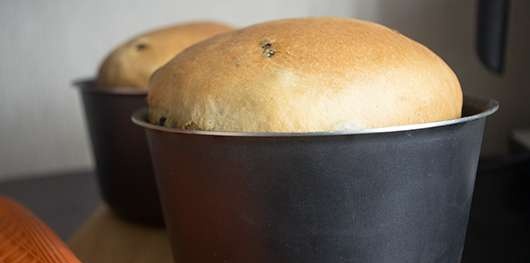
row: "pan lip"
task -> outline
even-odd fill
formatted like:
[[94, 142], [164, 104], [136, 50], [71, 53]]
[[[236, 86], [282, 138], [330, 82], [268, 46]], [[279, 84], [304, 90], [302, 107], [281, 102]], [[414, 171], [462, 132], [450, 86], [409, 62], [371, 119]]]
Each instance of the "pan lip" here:
[[122, 96], [126, 95], [133, 96], [147, 96], [147, 90], [144, 90], [127, 86], [121, 86], [109, 88], [104, 88], [104, 86], [97, 84], [95, 78], [86, 78], [84, 79], [79, 79], [72, 82], [73, 86], [79, 90], [84, 93], [92, 93], [106, 95], [118, 95]]
[[310, 132], [241, 132], [219, 131], [185, 130], [173, 128], [162, 127], [158, 125], [152, 124], [146, 121], [148, 108], [144, 107], [135, 111], [131, 117], [132, 122], [147, 129], [171, 133], [208, 136], [235, 137], [306, 137], [329, 136], [343, 136], [350, 135], [373, 134], [387, 133], [409, 131], [449, 126], [465, 123], [484, 118], [491, 115], [497, 111], [499, 107], [499, 103], [495, 100], [466, 95], [464, 98], [464, 104], [470, 106], [474, 105], [482, 110], [478, 113], [456, 119], [414, 124], [357, 130], [324, 131]]

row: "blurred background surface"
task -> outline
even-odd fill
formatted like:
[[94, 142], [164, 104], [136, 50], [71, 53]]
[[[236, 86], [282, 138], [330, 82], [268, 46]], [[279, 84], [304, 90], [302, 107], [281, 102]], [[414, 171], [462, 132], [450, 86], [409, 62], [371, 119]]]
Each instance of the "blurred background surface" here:
[[16, 176], [27, 176], [65, 170], [90, 169], [93, 164], [78, 94], [71, 86], [73, 80], [94, 76], [100, 62], [111, 48], [134, 35], [155, 27], [182, 21], [197, 19], [210, 19], [223, 21], [239, 27], [266, 20], [288, 17], [311, 16], [340, 16], [361, 18], [383, 23], [423, 43], [441, 55], [458, 74], [465, 93], [494, 98], [500, 101], [501, 109], [489, 122], [483, 152], [486, 156], [506, 153], [508, 147], [507, 140], [512, 129], [530, 126], [530, 74], [526, 74], [530, 65], [529, 36], [526, 32], [530, 25], [528, 13], [530, 2], [525, 0], [512, 0], [505, 75], [501, 77], [487, 71], [480, 63], [476, 55], [474, 42], [476, 26], [477, 1], [441, 0], [334, 0], [330, 1], [308, 0], [285, 1], [281, 0], [271, 0], [260, 2], [241, 0], [215, 1], [202, 0], [188, 1], [156, 0], [152, 1], [124, 0], [107, 1], [103, 0], [85, 1], [73, 0], [35, 1], [2, 0], [0, 4], [0, 88], [0, 179]]

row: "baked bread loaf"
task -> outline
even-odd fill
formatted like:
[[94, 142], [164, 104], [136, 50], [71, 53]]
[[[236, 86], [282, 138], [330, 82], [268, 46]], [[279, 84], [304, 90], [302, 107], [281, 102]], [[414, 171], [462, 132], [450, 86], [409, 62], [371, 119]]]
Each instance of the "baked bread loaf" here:
[[127, 87], [141, 89], [147, 89], [147, 84], [150, 76], [155, 70], [166, 63], [179, 52], [191, 45], [219, 33], [228, 31], [232, 29], [231, 27], [220, 23], [212, 22], [194, 22], [192, 23], [180, 24], [150, 32], [134, 37], [125, 43], [119, 46], [108, 55], [100, 67], [97, 80], [99, 86], [106, 88], [121, 87]]
[[458, 80], [454, 73], [443, 60], [426, 47], [384, 26], [360, 20], [326, 17], [281, 20], [263, 23], [219, 35], [196, 44], [182, 52], [155, 73], [149, 84], [149, 121], [163, 126], [183, 129], [242, 132], [309, 132], [353, 130], [430, 122], [460, 118], [462, 105], [462, 91]]

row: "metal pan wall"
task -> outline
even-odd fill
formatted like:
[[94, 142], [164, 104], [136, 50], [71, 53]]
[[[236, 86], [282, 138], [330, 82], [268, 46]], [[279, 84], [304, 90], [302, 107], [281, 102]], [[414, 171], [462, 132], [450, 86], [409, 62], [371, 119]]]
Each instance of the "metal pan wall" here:
[[132, 120], [146, 128], [168, 229], [177, 262], [230, 262], [234, 263], [261, 262], [303, 262], [307, 263], [370, 262], [459, 262], [462, 253], [486, 116], [497, 110], [497, 103], [467, 97], [464, 103], [464, 118], [452, 121], [347, 133], [287, 134], [255, 134], [182, 131], [153, 126], [145, 121], [145, 111], [138, 112]]
[[140, 107], [146, 107], [146, 93], [141, 91], [126, 89], [101, 89], [92, 81], [82, 81], [74, 84], [79, 87], [82, 99], [96, 165], [96, 172], [102, 196], [105, 202], [120, 216], [125, 219], [133, 222], [160, 226], [164, 224], [151, 160], [144, 131], [130, 122], [130, 114]]

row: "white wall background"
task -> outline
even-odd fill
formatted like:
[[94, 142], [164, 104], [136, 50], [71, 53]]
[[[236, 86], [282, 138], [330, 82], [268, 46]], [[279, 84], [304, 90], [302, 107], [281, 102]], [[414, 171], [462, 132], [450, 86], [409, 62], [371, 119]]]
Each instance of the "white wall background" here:
[[297, 0], [293, 1], [277, 0], [258, 1], [242, 0], [209, 1], [205, 0], [184, 1], [166, 0], [143, 1], [135, 0], [95, 0], [91, 1], [75, 0], [1, 0], [0, 5], [0, 179], [12, 176], [40, 174], [52, 171], [87, 168], [93, 165], [78, 94], [70, 85], [73, 79], [93, 76], [101, 60], [112, 47], [133, 35], [156, 26], [194, 19], [213, 19], [227, 22], [237, 26], [242, 26], [261, 21], [285, 17], [330, 15], [362, 18], [382, 22], [430, 46], [444, 57], [460, 76], [465, 92], [500, 99], [503, 109], [491, 123], [487, 138], [486, 153], [498, 153], [506, 150], [504, 141], [511, 127], [530, 126], [530, 78], [526, 72], [529, 68], [528, 35], [528, 0], [513, 1], [512, 24], [517, 23], [510, 34], [508, 73], [504, 78], [495, 77], [483, 70], [474, 55], [473, 44], [475, 1], [453, 0]]

